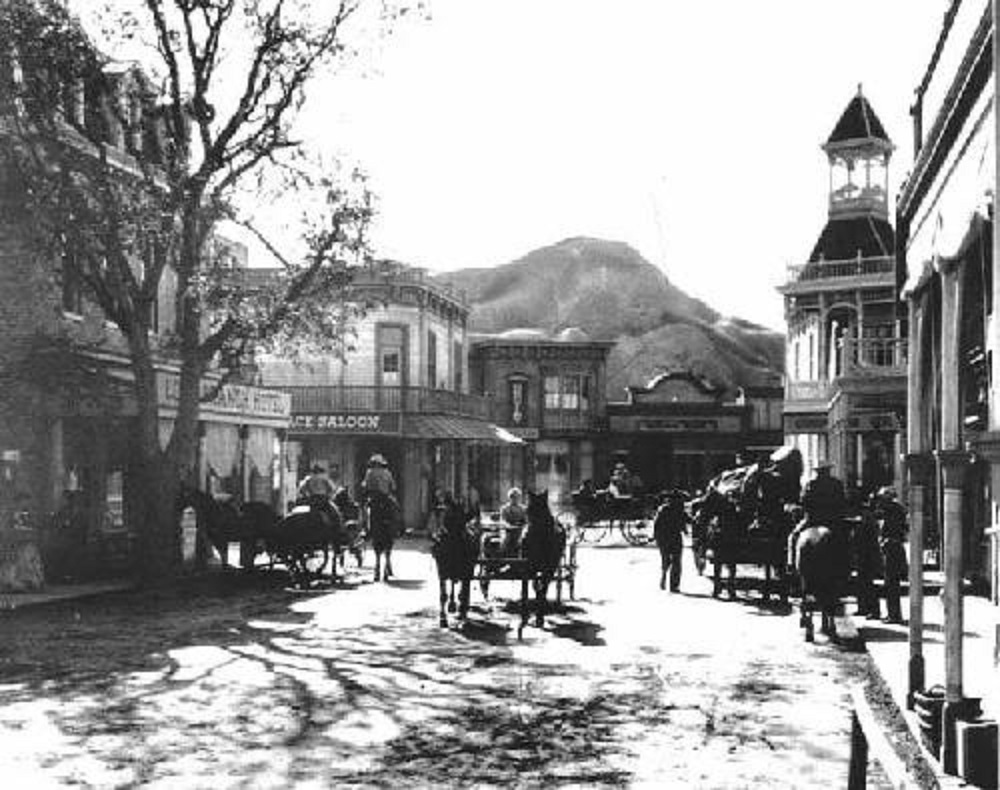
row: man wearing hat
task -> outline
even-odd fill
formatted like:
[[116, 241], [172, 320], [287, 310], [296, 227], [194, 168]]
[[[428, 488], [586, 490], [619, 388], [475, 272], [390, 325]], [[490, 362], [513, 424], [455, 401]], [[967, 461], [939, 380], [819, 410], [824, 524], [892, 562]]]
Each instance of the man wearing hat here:
[[903, 623], [901, 611], [901, 581], [908, 575], [908, 565], [904, 547], [907, 531], [907, 514], [902, 505], [897, 501], [895, 490], [887, 486], [878, 490], [874, 498], [874, 515], [879, 525], [879, 546], [882, 556], [887, 615], [884, 622], [899, 624]]
[[317, 463], [312, 465], [310, 474], [301, 482], [298, 491], [299, 497], [304, 500], [314, 497], [324, 497], [331, 501], [336, 492], [336, 490], [331, 480], [327, 475], [323, 466]]
[[367, 495], [375, 492], [379, 492], [387, 496], [394, 497], [396, 492], [396, 484], [385, 457], [379, 453], [375, 453], [370, 457], [362, 484], [362, 488]]
[[654, 537], [661, 555], [661, 570], [660, 589], [666, 589], [668, 571], [671, 592], [678, 592], [681, 579], [681, 572], [683, 548], [683, 534], [691, 520], [685, 508], [685, 495], [681, 491], [674, 489], [667, 493], [656, 513], [653, 524]]

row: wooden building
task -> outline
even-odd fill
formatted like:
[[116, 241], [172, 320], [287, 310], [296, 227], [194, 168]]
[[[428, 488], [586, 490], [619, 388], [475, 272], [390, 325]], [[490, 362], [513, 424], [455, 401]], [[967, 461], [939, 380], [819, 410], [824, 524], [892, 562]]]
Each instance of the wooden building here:
[[[627, 402], [610, 402], [607, 409], [611, 447], [608, 457], [626, 457], [631, 472], [640, 476], [646, 489], [652, 492], [677, 487], [693, 492], [700, 489], [715, 475], [740, 463], [764, 459], [782, 444], [782, 407], [783, 393], [779, 380], [767, 385], [743, 388], [733, 397], [727, 390], [689, 372], [663, 373], [644, 387], [629, 387]], [[605, 468], [597, 480], [600, 486], [606, 484], [611, 469]]]
[[784, 422], [786, 441], [801, 449], [807, 474], [820, 461], [829, 461], [843, 482], [869, 492], [885, 485], [899, 486], [903, 480], [899, 460], [903, 447], [906, 400], [906, 326], [897, 319], [895, 283], [895, 234], [889, 220], [887, 180], [893, 145], [859, 86], [823, 146], [830, 169], [828, 219], [806, 262], [789, 267], [788, 281], [777, 290], [784, 296], [787, 329]]
[[526, 443], [523, 453], [512, 453], [499, 469], [491, 495], [500, 497], [513, 485], [547, 491], [554, 506], [565, 506], [570, 492], [584, 480], [597, 478], [606, 464], [604, 452], [607, 434], [606, 401], [606, 362], [613, 343], [591, 340], [579, 328], [568, 328], [554, 337], [535, 329], [515, 329], [495, 335], [480, 335], [473, 338], [470, 359], [470, 371], [475, 391], [493, 400], [497, 424]]
[[[910, 694], [943, 680], [945, 686], [943, 767], [950, 773], [960, 773], [957, 743], [964, 702], [963, 655], [963, 582], [988, 584], [994, 603], [998, 601], [998, 535], [1000, 520], [1000, 327], [995, 308], [1000, 300], [1000, 279], [995, 265], [1000, 244], [994, 219], [997, 184], [997, 142], [1000, 132], [994, 101], [997, 69], [996, 4], [985, 0], [952, 0], [931, 57], [917, 87], [912, 111], [915, 160], [897, 204], [897, 276], [908, 319], [909, 340], [907, 469], [909, 486], [910, 544]], [[925, 557], [940, 553], [944, 572], [944, 678], [925, 677], [923, 649], [924, 599], [921, 581]]]
[[523, 442], [494, 424], [492, 400], [469, 390], [468, 305], [462, 295], [436, 284], [423, 270], [386, 260], [357, 275], [351, 285], [351, 299], [369, 306], [353, 328], [353, 346], [340, 358], [328, 356], [295, 362], [271, 356], [258, 359], [260, 382], [291, 394], [292, 418], [285, 461], [284, 502], [294, 501], [298, 484], [313, 464], [320, 463], [337, 483], [347, 486], [356, 496], [369, 458], [377, 452], [386, 458], [395, 477], [406, 526], [415, 529], [424, 527], [435, 489], [450, 490], [463, 497], [473, 485], [483, 497], [485, 506], [500, 506], [492, 496], [494, 475], [507, 448], [514, 453]]

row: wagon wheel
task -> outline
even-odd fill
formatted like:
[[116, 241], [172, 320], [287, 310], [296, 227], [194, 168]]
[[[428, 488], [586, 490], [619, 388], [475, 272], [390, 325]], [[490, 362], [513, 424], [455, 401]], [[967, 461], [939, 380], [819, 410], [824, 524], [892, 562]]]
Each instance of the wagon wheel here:
[[649, 544], [653, 539], [653, 524], [651, 520], [641, 519], [629, 519], [621, 521], [621, 529], [624, 536], [631, 545], [642, 546]]
[[307, 583], [320, 575], [325, 568], [330, 558], [330, 546], [324, 545], [303, 546], [290, 556], [289, 568], [295, 577]]

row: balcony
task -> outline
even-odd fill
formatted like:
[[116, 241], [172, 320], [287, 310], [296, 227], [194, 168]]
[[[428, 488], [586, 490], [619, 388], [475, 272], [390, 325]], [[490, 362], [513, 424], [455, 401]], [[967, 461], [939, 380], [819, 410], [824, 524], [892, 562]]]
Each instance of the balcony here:
[[832, 287], [843, 285], [847, 281], [861, 279], [867, 284], [878, 284], [883, 282], [889, 286], [895, 283], [895, 259], [891, 256], [879, 256], [877, 257], [860, 257], [842, 260], [819, 261], [787, 267], [787, 283], [781, 290], [796, 290], [794, 286], [808, 284], [811, 290], [828, 284]]
[[419, 387], [331, 386], [292, 386], [280, 388], [291, 394], [291, 410], [293, 414], [370, 413], [396, 412], [405, 413], [453, 414], [489, 420], [493, 419], [494, 405], [492, 399], [480, 395]]
[[840, 352], [839, 375], [853, 377], [882, 377], [905, 376], [907, 372], [907, 341], [901, 338], [869, 339], [846, 339]]

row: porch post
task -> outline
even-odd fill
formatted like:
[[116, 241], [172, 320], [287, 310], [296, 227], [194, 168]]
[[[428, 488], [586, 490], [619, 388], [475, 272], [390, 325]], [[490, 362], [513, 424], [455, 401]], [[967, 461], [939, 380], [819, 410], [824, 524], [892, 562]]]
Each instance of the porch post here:
[[923, 430], [923, 411], [925, 407], [922, 396], [921, 365], [924, 351], [921, 344], [924, 312], [916, 297], [911, 295], [908, 301], [908, 306], [907, 407], [907, 436], [908, 454], [905, 459], [908, 485], [909, 535], [909, 569], [908, 574], [909, 610], [908, 631], [909, 657], [907, 707], [912, 709], [914, 692], [925, 689], [925, 663], [923, 655], [923, 625], [924, 617], [923, 568], [924, 538], [926, 530], [925, 495], [933, 468], [931, 456], [924, 454], [926, 446]]
[[963, 484], [969, 456], [961, 449], [959, 371], [959, 331], [961, 316], [961, 281], [958, 267], [951, 266], [941, 273], [942, 299], [941, 334], [941, 449], [935, 453], [942, 472], [943, 493], [944, 564], [944, 604], [945, 698], [942, 716], [942, 767], [946, 772], [955, 773], [957, 766], [955, 723], [958, 719], [962, 693], [962, 639], [963, 627], [962, 572], [963, 538], [962, 529]]
[[942, 472], [944, 491], [944, 586], [945, 698], [942, 713], [943, 731], [941, 761], [945, 773], [957, 773], [957, 753], [956, 722], [960, 719], [963, 694], [963, 624], [962, 577], [963, 544], [962, 521], [963, 495], [962, 487], [968, 463], [968, 455], [962, 451], [939, 451], [935, 453]]

